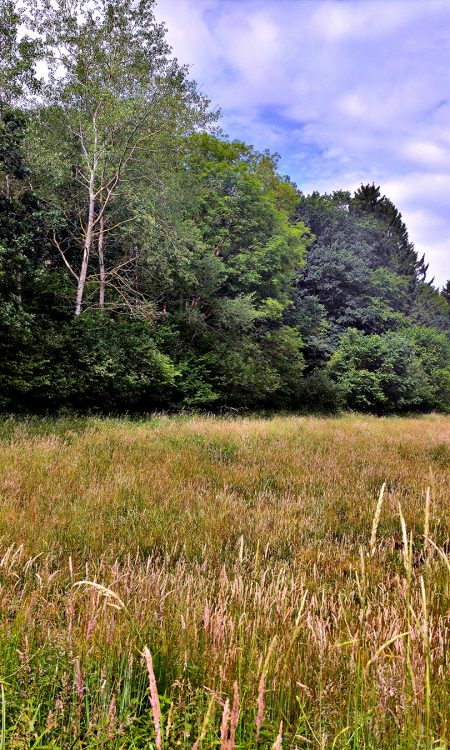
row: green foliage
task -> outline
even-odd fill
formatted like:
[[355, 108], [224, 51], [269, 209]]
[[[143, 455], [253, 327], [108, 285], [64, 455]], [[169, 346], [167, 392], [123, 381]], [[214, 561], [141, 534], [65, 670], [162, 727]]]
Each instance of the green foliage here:
[[24, 10], [13, 0], [0, 0], [0, 123], [3, 118], [5, 111], [16, 104], [26, 94], [36, 93], [40, 87], [40, 83], [35, 74], [35, 64], [41, 52], [41, 39], [32, 38], [26, 34], [19, 34], [20, 25], [26, 20]]
[[[278, 156], [226, 138], [210, 129], [216, 117], [183, 66], [171, 57], [164, 26], [156, 21], [154, 0], [117, 2], [98, 0], [71, 5], [29, 1], [22, 13], [8, 0], [0, 0], [3, 15], [1, 22], [0, 80], [4, 85], [0, 108], [0, 408], [11, 410], [93, 409], [107, 411], [161, 408], [308, 409], [323, 411], [346, 407], [384, 412], [449, 408], [450, 311], [447, 287], [439, 293], [426, 278], [426, 263], [416, 255], [398, 209], [373, 185], [362, 185], [353, 197], [346, 191], [305, 196], [278, 169]], [[35, 63], [42, 56], [50, 72], [45, 85], [36, 80]], [[37, 104], [32, 95], [43, 85], [45, 100]], [[22, 97], [27, 100], [27, 110], [16, 108]], [[22, 31], [33, 30], [33, 42]]]
[[[24, 139], [27, 120], [26, 115], [18, 110], [8, 110], [3, 113], [3, 117], [0, 120], [0, 172], [3, 181], [14, 179], [24, 179], [29, 173], [24, 161], [22, 150], [22, 144]], [[2, 192], [8, 198], [11, 192], [11, 185], [5, 185]]]
[[422, 283], [418, 285], [414, 299], [411, 315], [413, 321], [425, 326], [433, 327], [443, 332], [449, 333], [450, 329], [450, 302], [431, 285]]
[[444, 286], [441, 291], [441, 295], [450, 305], [450, 280], [448, 280]]
[[298, 400], [298, 405], [301, 409], [310, 413], [331, 413], [336, 412], [342, 408], [345, 404], [345, 400], [341, 383], [333, 380], [327, 369], [316, 367], [300, 382], [297, 396]]
[[[54, 321], [40, 315], [20, 321], [17, 315], [11, 316], [17, 328], [15, 337], [12, 322], [3, 314], [1, 323], [6, 327], [9, 322], [8, 339], [10, 348], [2, 347], [4, 356], [0, 368], [1, 405], [6, 411], [19, 407], [35, 410], [53, 410], [64, 406], [101, 411], [138, 408], [148, 410], [160, 407], [167, 402], [178, 372], [168, 356], [159, 350], [147, 323], [121, 317], [114, 320], [93, 313], [78, 320]], [[22, 321], [22, 329], [17, 327]]]
[[[341, 339], [339, 347], [330, 360], [328, 368], [331, 377], [340, 385], [344, 402], [349, 408], [379, 412], [409, 411], [419, 409], [447, 409], [450, 397], [449, 384], [449, 373], [450, 353], [449, 344], [445, 337], [433, 330], [416, 328], [407, 331], [387, 333], [382, 335], [366, 335], [355, 329], [349, 329]], [[427, 363], [428, 347], [432, 356]]]
[[425, 386], [422, 392], [423, 405], [424, 409], [436, 409], [446, 412], [450, 411], [450, 342], [448, 336], [433, 328], [428, 328], [421, 326], [413, 326], [405, 332], [414, 345], [415, 350], [425, 377]]

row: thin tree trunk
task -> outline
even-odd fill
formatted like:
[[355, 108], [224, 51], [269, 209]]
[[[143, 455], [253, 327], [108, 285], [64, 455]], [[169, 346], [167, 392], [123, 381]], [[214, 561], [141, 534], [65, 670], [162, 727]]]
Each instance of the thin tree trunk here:
[[89, 197], [88, 220], [84, 244], [82, 261], [79, 279], [77, 288], [75, 312], [75, 316], [79, 316], [81, 312], [81, 308], [83, 299], [86, 280], [93, 235], [95, 201], [94, 182], [96, 173], [92, 172], [90, 177], [89, 186]]
[[99, 305], [101, 309], [104, 309], [105, 301], [105, 283], [106, 279], [105, 274], [104, 242], [104, 211], [101, 209], [99, 224], [98, 250], [99, 268], [99, 278], [100, 282], [99, 291]]

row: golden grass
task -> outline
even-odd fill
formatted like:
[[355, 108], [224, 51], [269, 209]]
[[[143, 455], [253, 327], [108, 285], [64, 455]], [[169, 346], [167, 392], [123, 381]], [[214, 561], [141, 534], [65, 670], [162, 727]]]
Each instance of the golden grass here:
[[[436, 416], [383, 419], [354, 416], [332, 419], [283, 417], [271, 419], [161, 418], [146, 421], [105, 420], [6, 423], [0, 447], [1, 624], [0, 646], [6, 654], [0, 675], [5, 692], [5, 748], [138, 747], [156, 746], [143, 650], [149, 647], [160, 697], [161, 725], [155, 736], [157, 747], [290, 748], [443, 748], [448, 738], [449, 569], [448, 565], [450, 436], [450, 417]], [[152, 707], [158, 702], [152, 687]]]

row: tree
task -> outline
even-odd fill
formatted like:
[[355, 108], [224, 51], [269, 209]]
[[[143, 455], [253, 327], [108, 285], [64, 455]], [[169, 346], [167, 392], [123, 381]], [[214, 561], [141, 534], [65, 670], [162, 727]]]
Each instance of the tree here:
[[[187, 168], [188, 176], [197, 186], [197, 201], [191, 218], [199, 233], [195, 259], [191, 267], [195, 273], [184, 287], [182, 296], [186, 301], [177, 314], [179, 327], [191, 340], [200, 356], [208, 356], [209, 378], [218, 399], [230, 404], [261, 405], [270, 399], [273, 404], [288, 400], [298, 386], [304, 366], [300, 331], [287, 320], [288, 310], [292, 304], [297, 273], [303, 265], [309, 233], [302, 223], [293, 224], [290, 220], [299, 198], [295, 187], [277, 173], [277, 158], [265, 152], [261, 154], [240, 142], [229, 142], [204, 134], [193, 138]], [[173, 309], [176, 300], [167, 299], [167, 310]]]
[[[55, 226], [54, 242], [67, 268], [76, 281], [75, 316], [81, 313], [93, 247], [97, 251], [100, 307], [104, 307], [106, 280], [105, 252], [109, 239], [114, 236], [118, 225], [133, 218], [127, 210], [117, 222], [114, 206], [121, 198], [126, 200], [126, 188], [131, 182], [136, 190], [139, 182], [151, 180], [158, 162], [179, 150], [181, 141], [188, 134], [212, 119], [207, 100], [199, 94], [194, 83], [188, 79], [187, 70], [170, 57], [170, 49], [165, 40], [165, 26], [157, 23], [154, 16], [155, 0], [44, 0], [34, 6], [34, 27], [40, 34], [45, 46], [50, 75], [44, 94], [49, 105], [40, 113], [39, 147], [45, 155], [58, 152], [63, 163], [53, 174], [46, 174], [54, 186], [56, 204], [68, 178], [76, 185], [76, 205], [69, 201], [69, 210], [79, 216], [71, 233], [81, 252], [78, 268], [71, 261]], [[126, 267], [133, 259], [121, 260]]]
[[428, 267], [424, 261], [424, 256], [419, 259], [412, 243], [410, 242], [407, 229], [401, 214], [389, 198], [381, 195], [379, 186], [369, 185], [362, 185], [355, 193], [350, 205], [350, 211], [358, 217], [372, 219], [381, 231], [381, 235], [377, 250], [379, 256], [380, 264], [385, 265], [400, 275], [408, 276], [413, 284], [419, 280], [424, 281]]
[[447, 302], [450, 306], [450, 280], [448, 280], [441, 290], [441, 294], [442, 296]]
[[40, 41], [23, 34], [19, 35], [20, 25], [25, 21], [25, 15], [14, 0], [0, 0], [0, 122], [8, 110], [21, 102], [24, 95], [36, 93], [40, 87], [40, 82], [35, 73], [35, 65], [40, 53]]
[[411, 318], [414, 322], [427, 327], [432, 327], [440, 331], [446, 332], [450, 335], [450, 305], [445, 296], [439, 293], [432, 285], [426, 283], [422, 283], [417, 286], [413, 300], [411, 312]]
[[16, 178], [21, 179], [24, 175], [24, 169], [21, 148], [26, 120], [24, 114], [18, 110], [14, 110], [15, 105], [20, 104], [26, 95], [30, 95], [39, 91], [40, 83], [35, 74], [35, 65], [40, 52], [40, 44], [38, 40], [31, 40], [26, 34], [19, 38], [20, 26], [24, 19], [24, 14], [13, 0], [0, 0], [0, 183], [0, 193], [8, 200], [11, 196], [12, 186]]

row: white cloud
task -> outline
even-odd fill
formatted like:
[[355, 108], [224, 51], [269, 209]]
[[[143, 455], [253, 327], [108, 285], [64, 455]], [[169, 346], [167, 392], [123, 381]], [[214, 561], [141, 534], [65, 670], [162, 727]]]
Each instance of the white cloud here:
[[403, 146], [403, 152], [405, 156], [418, 165], [422, 165], [426, 168], [437, 168], [445, 166], [450, 167], [450, 149], [442, 146], [435, 142], [418, 140], [409, 140]]
[[344, 3], [331, 0], [320, 3], [314, 15], [312, 25], [317, 37], [332, 41], [340, 40], [351, 37], [362, 38], [370, 36], [379, 36], [403, 26], [405, 19], [405, 15], [415, 15], [419, 9], [418, 4], [413, 2], [382, 2], [372, 3], [350, 2]]
[[434, 172], [430, 171], [422, 172], [414, 171], [398, 177], [393, 177], [384, 183], [383, 190], [391, 196], [394, 201], [406, 203], [416, 210], [424, 209], [432, 211], [441, 216], [443, 220], [447, 218], [443, 213], [443, 209], [448, 209], [448, 198], [450, 191], [450, 172]]
[[364, 101], [361, 95], [355, 92], [356, 93], [349, 93], [343, 96], [339, 101], [338, 105], [345, 116], [346, 115], [355, 118], [361, 118], [367, 115], [368, 111], [368, 106]]

